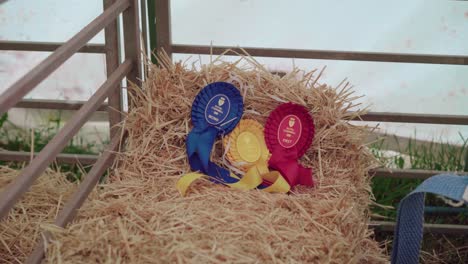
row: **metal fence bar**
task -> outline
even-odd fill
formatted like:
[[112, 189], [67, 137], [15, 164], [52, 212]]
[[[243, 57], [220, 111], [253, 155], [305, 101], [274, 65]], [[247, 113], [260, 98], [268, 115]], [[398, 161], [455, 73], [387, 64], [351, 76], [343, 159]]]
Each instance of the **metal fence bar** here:
[[171, 25], [170, 12], [170, 0], [155, 0], [155, 18], [156, 36], [157, 34], [156, 43], [156, 47], [155, 47], [157, 51], [163, 50], [171, 57], [173, 52], [172, 47]]
[[[27, 99], [23, 99], [14, 106], [14, 108], [28, 108], [39, 109], [62, 110], [79, 110], [86, 101], [69, 101], [61, 100]], [[107, 107], [108, 107], [107, 103], [103, 103], [96, 111], [107, 111]]]
[[[449, 115], [427, 114], [398, 113], [388, 112], [368, 112], [367, 114], [357, 117], [352, 120], [357, 121], [382, 122], [414, 123], [438, 124], [459, 125], [468, 125], [468, 116], [464, 115]], [[84, 101], [66, 101], [54, 100], [32, 99], [24, 99], [13, 107], [24, 108], [51, 109], [64, 110], [77, 110], [83, 105]], [[105, 103], [99, 107], [98, 111], [107, 111], [108, 104]]]
[[[468, 56], [448, 55], [413, 54], [397, 53], [354, 52], [342, 51], [310, 50], [279, 49], [269, 48], [256, 48], [248, 47], [243, 49], [248, 52], [251, 56], [268, 57], [295, 58], [311, 59], [330, 60], [372, 61], [381, 62], [415, 63], [434, 64], [468, 65]], [[223, 54], [228, 48], [240, 54], [245, 54], [239, 47], [217, 46], [212, 46], [184, 45], [177, 44], [171, 46], [173, 53], [198, 54]], [[226, 54], [229, 55], [237, 55], [233, 51]]]
[[[468, 225], [441, 224], [424, 224], [423, 227], [424, 233], [431, 233], [461, 235], [468, 235]], [[369, 228], [371, 228], [379, 232], [394, 232], [395, 226], [395, 222], [378, 221], [374, 221], [369, 224]]]
[[387, 178], [410, 179], [419, 179], [423, 180], [438, 174], [449, 174], [464, 175], [468, 175], [468, 172], [452, 172], [442, 171], [430, 170], [408, 169], [392, 169], [392, 170], [385, 168], [380, 168], [369, 171], [369, 173], [374, 175], [374, 177]]
[[[141, 73], [142, 73], [141, 64], [141, 49], [140, 40], [139, 19], [138, 0], [131, 0], [131, 4], [129, 8], [123, 12], [124, 41], [125, 57], [128, 60], [132, 60], [134, 64], [131, 72], [127, 76], [127, 86], [130, 86], [132, 83], [140, 86], [140, 82], [142, 78]], [[128, 106], [130, 110], [132, 103], [132, 97], [127, 91], [128, 97]]]
[[0, 96], [0, 115], [4, 113], [18, 102], [38, 84], [74, 54], [94, 36], [101, 30], [111, 22], [123, 11], [129, 6], [129, 0], [120, 0], [106, 10], [62, 46], [61, 45], [58, 49], [16, 82], [1, 95]]
[[[58, 214], [54, 224], [60, 227], [64, 227], [74, 218], [77, 213], [77, 211], [82, 205], [101, 177], [104, 173], [113, 163], [120, 144], [121, 135], [114, 136], [110, 144], [99, 158], [96, 163], [80, 184], [77, 191], [75, 191]], [[37, 243], [35, 248], [25, 263], [40, 263], [43, 258], [45, 253], [44, 248], [44, 242], [41, 236], [40, 241]], [[49, 239], [50, 235], [46, 232], [44, 235], [45, 239]]]
[[27, 191], [37, 177], [41, 174], [60, 151], [64, 148], [67, 143], [81, 127], [105, 99], [111, 90], [131, 70], [132, 62], [127, 60], [107, 79], [90, 99], [73, 116], [65, 125], [43, 149], [33, 161], [8, 185], [0, 195], [0, 220], [5, 217], [23, 193]]
[[468, 125], [468, 116], [464, 115], [446, 115], [424, 114], [401, 113], [383, 112], [369, 112], [366, 114], [361, 116], [353, 119], [359, 121], [370, 121], [389, 122], [412, 123], [440, 124], [461, 125]]
[[[0, 41], [0, 50], [23, 51], [47, 52], [53, 52], [61, 46], [65, 43], [49, 42], [40, 42], [18, 41]], [[84, 53], [105, 53], [105, 48], [103, 44], [86, 44], [80, 48], [77, 52]]]
[[[105, 28], [105, 36], [106, 58], [106, 66], [107, 78], [118, 68], [119, 62], [118, 31], [117, 18]], [[118, 128], [116, 125], [122, 121], [122, 113], [123, 109], [122, 94], [121, 84], [119, 82], [109, 95], [108, 100], [108, 105], [111, 107], [108, 107], [109, 118], [110, 134], [110, 139], [117, 135]], [[103, 0], [104, 10], [108, 9], [113, 4], [117, 1], [115, 0]]]
[[[94, 164], [98, 157], [97, 155], [77, 154], [58, 154], [54, 159], [57, 163], [78, 164], [87, 165]], [[31, 152], [15, 151], [0, 151], [0, 161], [24, 162], [29, 162], [31, 159]], [[39, 153], [34, 153], [35, 158]]]

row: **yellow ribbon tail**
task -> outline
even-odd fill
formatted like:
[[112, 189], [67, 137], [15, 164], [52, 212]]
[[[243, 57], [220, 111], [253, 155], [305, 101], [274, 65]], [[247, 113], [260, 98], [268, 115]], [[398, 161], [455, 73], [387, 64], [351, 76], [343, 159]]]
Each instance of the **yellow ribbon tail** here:
[[273, 172], [269, 172], [262, 175], [264, 180], [265, 179], [273, 184], [271, 185], [266, 188], [262, 189], [263, 191], [270, 192], [286, 193], [290, 191], [290, 186], [288, 183], [282, 176], [278, 171], [271, 171]]
[[178, 180], [176, 184], [176, 188], [180, 193], [183, 196], [185, 196], [188, 189], [191, 184], [196, 180], [206, 175], [203, 174], [195, 172], [194, 172], [193, 173], [189, 173], [184, 175]]
[[[254, 168], [256, 167], [252, 167], [238, 182], [230, 184], [225, 184], [228, 186], [232, 188], [234, 188], [242, 190], [249, 190], [254, 189], [259, 185], [262, 183], [262, 178], [259, 172]], [[235, 176], [231, 175], [231, 177], [237, 178], [239, 177]]]
[[[253, 165], [247, 172], [238, 182], [230, 184], [224, 184], [232, 188], [243, 190], [251, 190], [256, 188], [262, 183], [264, 179], [272, 183], [273, 184], [261, 190], [269, 192], [287, 193], [290, 189], [290, 185], [287, 182], [281, 175], [279, 172], [275, 171], [264, 173], [262, 166], [258, 167]], [[205, 176], [204, 174], [196, 172], [192, 172], [184, 175], [178, 180], [176, 184], [176, 188], [182, 196], [185, 196], [191, 184], [195, 181]], [[232, 173], [231, 177], [240, 178], [233, 174]]]

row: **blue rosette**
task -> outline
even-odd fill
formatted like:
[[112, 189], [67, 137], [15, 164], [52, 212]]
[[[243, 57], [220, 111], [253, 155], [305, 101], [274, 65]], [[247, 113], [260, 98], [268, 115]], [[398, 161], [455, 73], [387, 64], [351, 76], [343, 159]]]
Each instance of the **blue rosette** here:
[[231, 183], [238, 180], [231, 177], [229, 171], [221, 167], [210, 161], [210, 155], [215, 141], [218, 136], [226, 134], [232, 131], [240, 121], [243, 113], [243, 100], [239, 90], [234, 85], [224, 82], [216, 82], [208, 85], [202, 89], [196, 97], [192, 105], [191, 117], [194, 127], [190, 132], [186, 141], [186, 145], [188, 158], [191, 169], [195, 171], [199, 171], [212, 177], [214, 182], [225, 183]]
[[191, 117], [194, 127], [199, 128], [204, 128], [211, 126], [218, 130], [218, 135], [226, 134], [232, 131], [237, 125], [239, 123], [243, 113], [243, 99], [238, 89], [232, 84], [224, 82], [214, 82], [203, 88], [196, 97], [192, 105]]

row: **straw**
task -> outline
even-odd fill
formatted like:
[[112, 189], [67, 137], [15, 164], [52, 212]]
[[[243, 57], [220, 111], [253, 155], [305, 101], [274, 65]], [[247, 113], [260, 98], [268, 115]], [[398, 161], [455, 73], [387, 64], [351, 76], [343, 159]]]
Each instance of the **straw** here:
[[[46, 257], [48, 262], [73, 263], [216, 263], [223, 262], [232, 263], [381, 263], [387, 261], [383, 247], [373, 240], [373, 231], [368, 229], [369, 217], [369, 205], [371, 201], [369, 169], [376, 165], [372, 156], [364, 146], [365, 135], [373, 129], [350, 124], [347, 120], [362, 113], [361, 110], [352, 116], [347, 112], [354, 107], [355, 96], [348, 84], [335, 88], [319, 83], [316, 70], [306, 72], [296, 69], [282, 77], [272, 74], [250, 57], [246, 56], [234, 63], [223, 62], [222, 57], [215, 58], [211, 63], [197, 68], [171, 62], [167, 55], [159, 53], [160, 66], [148, 65], [148, 77], [141, 88], [131, 87], [132, 108], [122, 125], [128, 130], [129, 136], [125, 151], [119, 154], [119, 165], [113, 170], [108, 183], [101, 185], [84, 205], [74, 222], [59, 232], [51, 230], [53, 237], [48, 244]], [[263, 124], [271, 111], [282, 102], [292, 101], [306, 106], [314, 118], [316, 134], [312, 146], [300, 162], [313, 168], [317, 186], [313, 188], [297, 187], [289, 194], [271, 194], [256, 190], [245, 192], [232, 189], [203, 180], [191, 187], [186, 197], [181, 197], [174, 186], [181, 175], [190, 171], [185, 152], [185, 139], [191, 128], [190, 117], [191, 104], [197, 93], [207, 84], [216, 81], [227, 81], [239, 88], [245, 99], [245, 118], [252, 118]], [[223, 145], [217, 141], [211, 160], [223, 166]]]
[[[68, 181], [65, 174], [48, 169], [36, 182], [32, 187], [25, 195], [15, 206], [6, 219], [0, 222], [0, 263], [22, 263], [32, 250], [40, 235], [40, 225], [53, 222], [60, 208], [69, 196], [75, 187], [75, 184]], [[0, 166], [0, 193], [4, 187], [20, 174], [18, 170], [4, 166]]]

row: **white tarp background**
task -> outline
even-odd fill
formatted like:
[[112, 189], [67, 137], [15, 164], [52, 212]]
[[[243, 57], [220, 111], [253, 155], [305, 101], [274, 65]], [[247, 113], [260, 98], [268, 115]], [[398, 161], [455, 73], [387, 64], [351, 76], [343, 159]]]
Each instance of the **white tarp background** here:
[[[424, 0], [400, 1], [352, 1], [324, 0], [308, 1], [226, 0], [172, 0], [172, 42], [180, 44], [214, 45], [356, 51], [447, 54], [468, 55], [468, 1], [430, 1]], [[361, 102], [371, 105], [373, 111], [468, 115], [468, 66], [432, 65], [295, 59], [294, 64], [306, 70], [328, 66], [322, 81], [336, 86], [346, 76], [358, 94], [366, 95]], [[65, 41], [102, 12], [102, 1], [98, 0], [44, 0], [40, 1], [16, 0], [0, 4], [0, 40], [60, 42]], [[86, 100], [105, 79], [104, 56], [96, 54], [76, 54], [26, 97], [28, 98]], [[0, 93], [48, 55], [48, 53], [0, 51]], [[403, 136], [415, 136], [424, 139], [459, 141], [459, 133], [468, 138], [468, 126], [383, 124], [382, 129]], [[292, 59], [257, 58], [271, 70], [288, 70], [294, 65]], [[207, 61], [207, 56], [192, 56], [189, 61], [198, 60]], [[103, 32], [90, 42], [103, 43]], [[173, 58], [185, 60], [190, 55], [178, 54]]]

